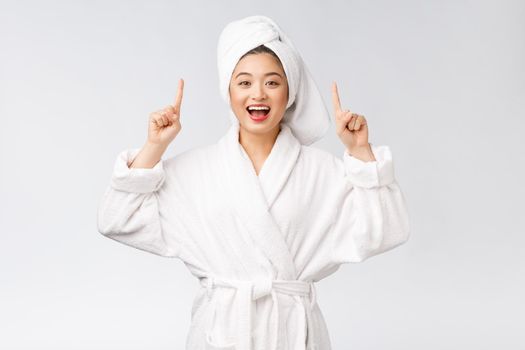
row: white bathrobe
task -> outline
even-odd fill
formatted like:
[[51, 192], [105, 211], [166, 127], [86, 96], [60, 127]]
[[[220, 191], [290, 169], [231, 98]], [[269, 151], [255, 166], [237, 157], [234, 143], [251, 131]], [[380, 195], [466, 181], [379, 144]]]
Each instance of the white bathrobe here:
[[391, 152], [388, 146], [371, 146], [377, 161], [365, 162], [351, 156], [344, 150], [341, 158], [312, 146], [301, 145], [287, 126], [281, 123], [281, 131], [258, 176], [238, 139], [238, 125], [232, 125], [226, 134], [213, 144], [192, 149], [161, 161], [151, 169], [128, 168], [127, 164], [137, 155], [139, 148], [125, 150], [118, 155], [111, 181], [100, 203], [98, 214], [98, 229], [103, 235], [133, 247], [166, 257], [179, 257], [203, 286], [193, 301], [191, 326], [186, 345], [187, 350], [219, 349], [240, 350], [330, 350], [331, 346], [325, 322], [316, 300], [314, 283], [333, 273], [344, 263], [356, 263], [400, 245], [409, 238], [409, 220], [405, 199], [395, 178]]

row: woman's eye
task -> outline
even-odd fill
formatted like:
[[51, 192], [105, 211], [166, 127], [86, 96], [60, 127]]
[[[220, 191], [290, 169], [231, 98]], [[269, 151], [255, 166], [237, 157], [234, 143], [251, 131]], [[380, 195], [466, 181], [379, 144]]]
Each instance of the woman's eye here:
[[[242, 85], [246, 86], [250, 85], [250, 82], [248, 81], [242, 81], [237, 85]], [[278, 82], [272, 81], [268, 81], [269, 85], [271, 85], [275, 86], [279, 85]]]

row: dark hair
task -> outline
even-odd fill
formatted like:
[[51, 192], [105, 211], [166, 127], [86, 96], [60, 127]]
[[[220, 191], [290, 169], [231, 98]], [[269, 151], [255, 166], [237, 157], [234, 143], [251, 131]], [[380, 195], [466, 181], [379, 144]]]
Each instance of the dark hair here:
[[278, 56], [276, 55], [274, 51], [267, 47], [263, 45], [261, 45], [249, 51], [243, 55], [240, 59], [241, 59], [248, 55], [252, 54], [267, 53], [273, 55], [280, 63], [280, 60]]

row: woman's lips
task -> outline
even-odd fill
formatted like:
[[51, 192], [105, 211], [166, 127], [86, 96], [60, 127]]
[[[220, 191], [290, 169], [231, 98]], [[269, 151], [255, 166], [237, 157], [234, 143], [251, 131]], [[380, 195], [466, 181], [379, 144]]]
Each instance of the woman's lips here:
[[270, 112], [269, 111], [266, 115], [258, 116], [254, 116], [249, 113], [248, 113], [251, 119], [256, 122], [261, 122], [265, 120], [269, 117]]

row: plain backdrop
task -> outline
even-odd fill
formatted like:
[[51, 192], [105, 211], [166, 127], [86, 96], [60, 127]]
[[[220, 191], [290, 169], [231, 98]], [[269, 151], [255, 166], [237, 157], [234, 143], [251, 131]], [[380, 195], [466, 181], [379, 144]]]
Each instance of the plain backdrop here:
[[[394, 158], [396, 176], [409, 205], [412, 238], [404, 245], [359, 264], [343, 265], [335, 274], [318, 283], [318, 302], [325, 316], [334, 349], [414, 350], [473, 349], [524, 349], [525, 241], [525, 140], [525, 1], [70, 1], [1, 1], [0, 6], [0, 349], [184, 349], [190, 322], [190, 308], [198, 283], [180, 260], [163, 258], [122, 245], [99, 234], [96, 227], [97, 206], [109, 181], [116, 155], [124, 149], [142, 146], [146, 140], [148, 114], [173, 102], [179, 77], [186, 82], [181, 114], [183, 129], [164, 156], [168, 157], [191, 148], [216, 142], [229, 126], [226, 103], [219, 96], [215, 49], [220, 31], [230, 21], [258, 13], [273, 18], [293, 40], [315, 78], [331, 113], [330, 83], [337, 80], [343, 106], [367, 117], [371, 143], [390, 145]], [[341, 157], [343, 149], [332, 125], [325, 138], [313, 145]]]

